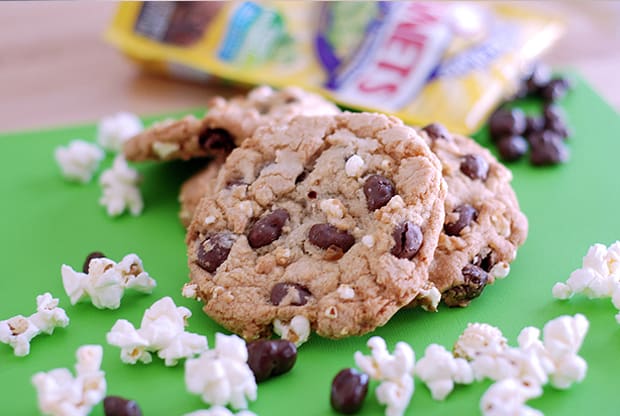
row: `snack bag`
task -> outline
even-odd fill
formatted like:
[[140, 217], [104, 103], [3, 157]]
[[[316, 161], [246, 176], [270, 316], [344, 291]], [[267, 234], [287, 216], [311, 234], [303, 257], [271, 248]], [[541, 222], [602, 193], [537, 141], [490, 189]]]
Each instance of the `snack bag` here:
[[395, 114], [408, 123], [422, 125], [439, 121], [455, 132], [469, 134], [477, 130], [499, 103], [516, 91], [518, 81], [524, 72], [561, 34], [562, 24], [542, 14], [504, 5], [457, 2], [354, 2], [239, 1], [235, 2], [122, 2], [105, 37], [130, 56], [146, 66], [179, 76], [203, 79], [209, 74], [234, 81], [252, 84], [267, 84], [277, 87], [296, 85], [321, 93], [346, 107]]

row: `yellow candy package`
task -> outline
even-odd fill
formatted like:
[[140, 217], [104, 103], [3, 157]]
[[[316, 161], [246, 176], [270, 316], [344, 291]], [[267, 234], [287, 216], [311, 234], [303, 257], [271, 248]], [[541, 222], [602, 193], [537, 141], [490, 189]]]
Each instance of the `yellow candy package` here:
[[514, 93], [524, 72], [562, 33], [561, 23], [543, 14], [505, 5], [458, 2], [349, 2], [238, 1], [234, 2], [122, 2], [105, 37], [132, 58], [147, 66], [180, 76], [207, 74], [246, 84], [267, 84], [277, 87], [295, 85], [321, 93], [348, 108], [394, 114], [410, 124], [423, 125], [437, 121], [456, 132], [467, 134], [476, 131], [500, 102]]

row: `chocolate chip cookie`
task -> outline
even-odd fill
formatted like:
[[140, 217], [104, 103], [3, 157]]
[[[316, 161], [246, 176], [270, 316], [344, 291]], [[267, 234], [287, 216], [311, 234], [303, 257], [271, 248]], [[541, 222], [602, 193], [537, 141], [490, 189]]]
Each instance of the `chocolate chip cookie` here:
[[285, 124], [273, 124], [260, 128], [229, 155], [216, 180], [216, 193], [201, 200], [187, 233], [188, 259], [192, 284], [184, 290], [204, 302], [204, 311], [223, 326], [249, 340], [270, 335], [274, 324], [283, 325], [297, 317], [303, 317], [319, 335], [334, 338], [364, 334], [386, 323], [397, 310], [411, 302], [428, 279], [428, 270], [444, 220], [445, 183], [441, 176], [441, 164], [416, 132], [396, 118], [366, 113], [343, 113], [329, 116], [300, 116]]
[[261, 86], [252, 90], [245, 96], [240, 96], [227, 100], [221, 97], [214, 97], [208, 104], [209, 111], [201, 120], [191, 115], [179, 120], [168, 120], [157, 123], [126, 142], [123, 149], [126, 159], [132, 161], [186, 159], [197, 157], [226, 155], [254, 132], [257, 127], [272, 122], [285, 121], [299, 114], [310, 115], [333, 114], [341, 112], [334, 104], [313, 93], [309, 93], [295, 87], [288, 87], [278, 91], [266, 86]]
[[203, 196], [214, 193], [216, 180], [220, 169], [223, 165], [223, 160], [220, 158], [210, 161], [206, 167], [194, 174], [182, 184], [179, 194], [179, 201], [180, 207], [179, 218], [184, 226], [188, 228], [199, 202]]
[[467, 306], [471, 300], [480, 295], [487, 284], [493, 283], [496, 278], [504, 278], [509, 273], [509, 265], [514, 259], [518, 248], [526, 239], [528, 227], [527, 219], [521, 211], [515, 194], [511, 186], [512, 173], [485, 149], [471, 139], [450, 133], [440, 124], [431, 124], [420, 131], [422, 136], [443, 165], [443, 176], [448, 186], [448, 193], [445, 202], [445, 222], [429, 273], [429, 278], [442, 293], [442, 299], [447, 306]]

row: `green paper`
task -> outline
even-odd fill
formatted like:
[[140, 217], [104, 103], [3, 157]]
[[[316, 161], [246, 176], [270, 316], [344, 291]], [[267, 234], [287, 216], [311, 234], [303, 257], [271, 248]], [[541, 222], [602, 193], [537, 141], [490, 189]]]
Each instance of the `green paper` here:
[[[104, 348], [103, 370], [106, 374], [108, 393], [137, 400], [146, 416], [174, 416], [209, 407], [185, 390], [182, 364], [168, 368], [156, 356], [152, 364], [125, 365], [119, 360], [120, 349], [107, 345], [104, 337], [117, 319], [125, 318], [138, 327], [144, 310], [165, 295], [193, 311], [188, 330], [207, 335], [212, 347], [215, 332], [223, 330], [202, 313], [198, 302], [181, 297], [180, 290], [188, 275], [183, 229], [179, 221], [177, 196], [180, 184], [205, 162], [153, 164], [148, 163], [137, 166], [145, 178], [141, 186], [146, 208], [141, 216], [108, 217], [98, 202], [101, 192], [96, 180], [84, 185], [65, 182], [53, 157], [54, 148], [76, 138], [94, 141], [97, 127], [92, 125], [13, 134], [0, 136], [0, 167], [2, 171], [0, 215], [2, 274], [0, 281], [0, 320], [19, 314], [27, 316], [36, 311], [36, 296], [50, 291], [71, 318], [70, 326], [57, 329], [52, 336], [41, 335], [33, 339], [29, 356], [15, 357], [11, 348], [0, 343], [0, 386], [3, 399], [1, 415], [38, 415], [35, 390], [30, 381], [34, 373], [64, 367], [74, 370], [76, 349], [83, 344], [101, 344]], [[332, 379], [341, 368], [354, 367], [353, 352], [360, 350], [367, 354], [366, 342], [370, 335], [384, 336], [391, 350], [398, 341], [410, 342], [419, 359], [428, 345], [436, 342], [450, 348], [469, 322], [485, 322], [499, 327], [513, 346], [520, 330], [527, 325], [541, 328], [549, 320], [564, 314], [584, 313], [591, 326], [580, 353], [589, 364], [586, 380], [563, 392], [546, 386], [543, 397], [528, 403], [549, 415], [617, 415], [618, 395], [614, 380], [620, 373], [620, 327], [613, 318], [617, 311], [608, 299], [590, 300], [578, 296], [568, 301], [556, 301], [550, 293], [554, 282], [566, 280], [591, 245], [598, 242], [608, 245], [620, 238], [620, 183], [616, 159], [620, 153], [620, 117], [580, 80], [571, 94], [562, 103], [574, 133], [570, 140], [571, 160], [565, 165], [538, 169], [523, 161], [512, 165], [514, 186], [530, 225], [529, 237], [512, 266], [509, 277], [487, 288], [483, 296], [464, 309], [440, 308], [438, 314], [409, 309], [401, 311], [385, 326], [366, 336], [334, 341], [314, 336], [300, 348], [297, 363], [291, 372], [258, 385], [258, 400], [249, 406], [257, 415], [330, 415], [329, 394]], [[86, 254], [97, 249], [117, 262], [127, 253], [137, 253], [158, 285], [152, 296], [127, 292], [118, 310], [98, 310], [87, 302], [72, 307], [62, 287], [60, 268], [63, 263], [80, 270]], [[479, 401], [490, 381], [457, 387], [444, 402], [433, 401], [427, 388], [418, 380], [407, 415], [479, 414]], [[373, 393], [377, 385], [373, 384], [360, 415], [384, 414]], [[477, 137], [482, 144], [489, 145], [484, 130]], [[99, 171], [111, 165], [111, 155], [102, 164]], [[91, 414], [104, 414], [100, 403]]]

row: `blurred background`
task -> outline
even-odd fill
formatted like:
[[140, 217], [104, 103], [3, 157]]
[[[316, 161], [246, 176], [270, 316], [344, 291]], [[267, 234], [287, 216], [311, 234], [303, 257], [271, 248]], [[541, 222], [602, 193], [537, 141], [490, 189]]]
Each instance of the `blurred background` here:
[[[106, 115], [124, 110], [144, 115], [205, 106], [207, 99], [215, 94], [228, 96], [243, 90], [216, 82], [201, 84], [171, 79], [164, 76], [147, 73], [124, 57], [118, 50], [103, 40], [103, 33], [109, 25], [117, 7], [115, 2], [61, 2], [0, 2], [0, 100], [2, 107], [0, 113], [0, 128], [2, 132], [95, 121]], [[546, 2], [508, 2], [528, 8], [542, 8], [567, 22], [567, 32], [542, 60], [556, 68], [575, 68], [615, 109], [620, 109], [620, 83], [617, 78], [620, 67], [620, 1]]]

